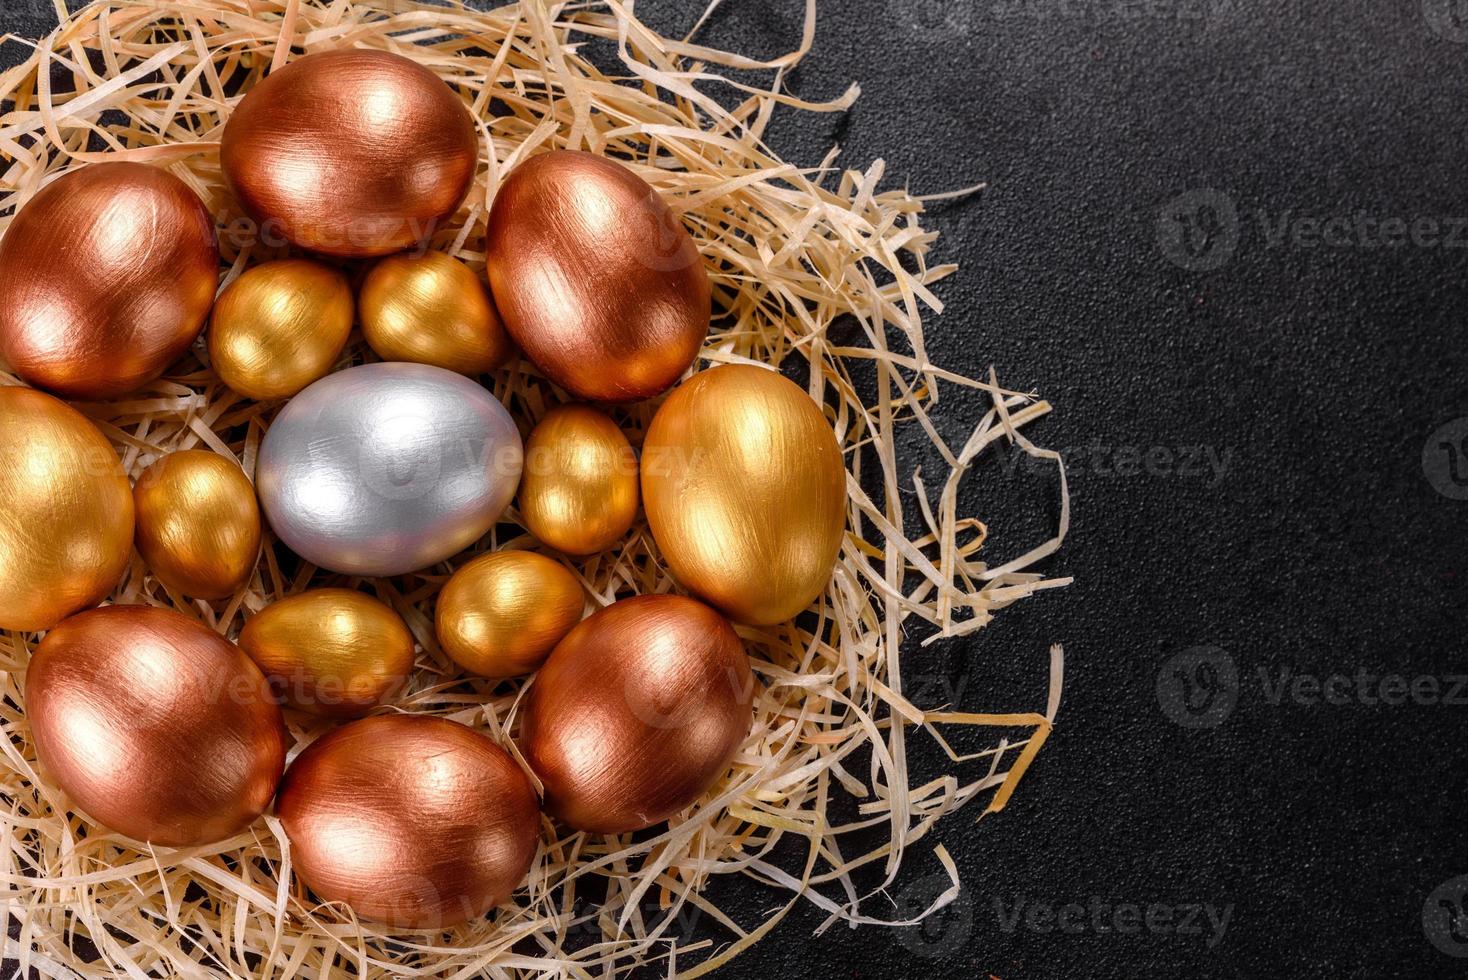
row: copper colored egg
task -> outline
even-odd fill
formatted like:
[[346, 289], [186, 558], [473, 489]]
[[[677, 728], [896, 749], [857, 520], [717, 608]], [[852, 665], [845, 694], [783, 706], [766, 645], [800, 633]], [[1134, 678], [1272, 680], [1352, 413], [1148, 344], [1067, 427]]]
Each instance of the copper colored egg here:
[[365, 594], [349, 589], [327, 588], [311, 590], [281, 599], [250, 618], [239, 635], [239, 645], [265, 673], [275, 688], [291, 706], [329, 717], [359, 717], [378, 705], [403, 684], [414, 665], [414, 640], [405, 622], [391, 607]]
[[809, 606], [827, 587], [845, 534], [846, 474], [842, 452], [818, 405], [800, 388], [774, 371], [748, 365], [728, 365], [701, 372], [683, 384], [658, 408], [643, 444], [642, 491], [649, 526], [665, 560], [681, 584], [741, 622], [764, 626], [789, 620]]
[[406, 254], [386, 257], [371, 268], [362, 285], [359, 304], [364, 338], [383, 360], [431, 364], [470, 376], [486, 373], [507, 359], [512, 347], [483, 283], [467, 265], [443, 253], [431, 252], [418, 256]]
[[498, 678], [513, 677], [533, 672], [542, 664], [554, 646], [581, 620], [584, 604], [583, 590], [576, 576], [560, 564], [544, 556], [526, 551], [504, 551], [479, 556], [456, 571], [441, 590], [436, 607], [436, 634], [443, 651], [460, 666], [476, 674]]
[[22, 379], [72, 399], [100, 400], [125, 393], [154, 380], [186, 352], [202, 328], [217, 288], [219, 259], [213, 221], [203, 203], [185, 183], [162, 169], [138, 163], [112, 162], [89, 165], [61, 176], [42, 189], [18, 212], [0, 240], [0, 280], [6, 291], [0, 307], [0, 355]]
[[668, 388], [690, 366], [708, 333], [712, 291], [699, 253], [687, 231], [653, 188], [622, 164], [585, 152], [561, 150], [530, 157], [508, 176], [494, 199], [487, 230], [488, 272], [494, 300], [512, 338], [552, 381], [584, 400], [627, 401], [650, 397]]
[[281, 714], [260, 671], [235, 645], [193, 619], [174, 611], [144, 606], [111, 606], [74, 615], [49, 633], [34, 653], [25, 676], [26, 711], [41, 764], [84, 813], [112, 830], [134, 839], [167, 846], [196, 846], [223, 840], [250, 825], [271, 802], [285, 762], [286, 736]]
[[614, 603], [583, 621], [559, 643], [534, 679], [522, 709], [521, 746], [527, 760], [545, 787], [545, 809], [575, 829], [602, 833], [618, 833], [650, 827], [689, 807], [726, 771], [752, 724], [753, 680], [744, 648], [729, 624], [715, 610], [684, 596], [641, 596]]
[[120, 461], [111, 444], [89, 420], [63, 402], [30, 388], [4, 387], [0, 389], [0, 629], [35, 631], [49, 628], [73, 612], [100, 602], [118, 583], [130, 561], [134, 528], [134, 499]]
[[238, 199], [267, 236], [281, 236], [304, 249], [345, 257], [383, 256], [430, 239], [436, 228], [455, 212], [469, 190], [478, 163], [479, 143], [476, 125], [463, 100], [430, 70], [404, 57], [384, 51], [345, 49], [307, 55], [268, 75], [245, 95], [230, 117], [222, 138], [220, 163]]
[[166, 454], [141, 473], [134, 491], [137, 549], [154, 574], [169, 588], [185, 596], [219, 600], [234, 594], [245, 584], [256, 564], [261, 542], [261, 520], [254, 489], [237, 462], [210, 451], [192, 450]]
[[638, 509], [638, 470], [636, 454], [616, 423], [604, 413], [585, 405], [561, 405], [550, 410], [533, 430], [526, 445], [524, 468], [518, 495], [520, 512], [528, 530], [546, 544], [570, 555], [590, 555], [615, 545], [630, 528]]
[[481, 916], [508, 899], [526, 877], [538, 844], [538, 804], [529, 780], [507, 753], [486, 737], [448, 720], [418, 715], [384, 715], [349, 723], [314, 742], [294, 761], [283, 780], [277, 807], [291, 846], [295, 869], [319, 899], [347, 904], [359, 916], [401, 928], [441, 930]]
[[346, 275], [321, 263], [303, 259], [288, 259], [264, 263], [246, 271], [222, 292], [213, 312], [207, 337], [211, 364], [221, 379], [236, 393], [261, 401], [291, 397], [329, 372], [349, 340], [355, 303]]

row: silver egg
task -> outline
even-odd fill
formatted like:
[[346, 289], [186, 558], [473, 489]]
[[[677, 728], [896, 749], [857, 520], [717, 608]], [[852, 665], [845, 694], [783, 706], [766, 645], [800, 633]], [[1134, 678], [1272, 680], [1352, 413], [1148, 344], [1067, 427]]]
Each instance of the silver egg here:
[[364, 576], [389, 576], [423, 569], [470, 546], [491, 528], [512, 498], [521, 475], [523, 446], [515, 425], [505, 408], [481, 385], [447, 369], [412, 363], [377, 363], [350, 368], [317, 381], [296, 395], [276, 417], [262, 443], [255, 482], [267, 519], [279, 538], [300, 556], [328, 570]]

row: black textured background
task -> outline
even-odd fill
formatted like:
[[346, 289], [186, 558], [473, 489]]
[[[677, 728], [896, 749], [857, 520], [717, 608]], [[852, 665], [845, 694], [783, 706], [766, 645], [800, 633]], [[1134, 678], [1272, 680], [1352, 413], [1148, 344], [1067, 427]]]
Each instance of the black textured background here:
[[[833, 98], [855, 79], [865, 92], [851, 112], [827, 117], [786, 115], [772, 140], [790, 160], [813, 165], [838, 141], [847, 167], [885, 159], [888, 179], [927, 193], [987, 181], [981, 199], [936, 210], [940, 255], [964, 267], [938, 290], [949, 311], [928, 324], [933, 360], [972, 373], [994, 365], [1007, 385], [1039, 390], [1058, 410], [1030, 435], [1069, 454], [1074, 531], [1050, 572], [1076, 576], [1075, 586], [1016, 605], [973, 641], [908, 655], [909, 688], [921, 703], [981, 710], [1043, 707], [1047, 645], [1065, 643], [1068, 680], [1055, 734], [1008, 810], [976, 824], [974, 806], [916, 845], [889, 904], [873, 899], [869, 914], [898, 914], [934, 893], [932, 843], [945, 843], [964, 874], [964, 895], [923, 932], [834, 927], [816, 937], [823, 914], [805, 906], [725, 973], [729, 977], [1462, 977], [1468, 952], [1468, 920], [1453, 930], [1468, 884], [1463, 812], [1468, 691], [1454, 690], [1463, 658], [1468, 491], [1464, 257], [1467, 253], [1468, 4], [1455, 0], [835, 0], [822, 4], [814, 51], [788, 84], [807, 98]], [[1056, 515], [1053, 476], [1002, 456], [972, 480], [964, 504], [990, 523], [993, 560], [1024, 550]], [[802, 10], [796, 0], [727, 0], [701, 39], [770, 56], [797, 44]], [[50, 26], [46, 2], [6, 0], [0, 26], [29, 37]], [[643, 0], [638, 13], [665, 31], [690, 27], [702, 5]], [[1228, 916], [1226, 927], [1177, 928], [1194, 905]], [[974, 406], [954, 400], [939, 420], [959, 440]], [[740, 918], [754, 922], [778, 897], [746, 888]], [[1413, 684], [1401, 704], [1379, 703], [1382, 674]], [[1309, 682], [1340, 673], [1333, 704], [1311, 696]], [[1046, 915], [1074, 902], [1065, 929]], [[12, 64], [25, 50], [7, 43], [0, 60]], [[1278, 691], [1286, 670], [1307, 686]]]

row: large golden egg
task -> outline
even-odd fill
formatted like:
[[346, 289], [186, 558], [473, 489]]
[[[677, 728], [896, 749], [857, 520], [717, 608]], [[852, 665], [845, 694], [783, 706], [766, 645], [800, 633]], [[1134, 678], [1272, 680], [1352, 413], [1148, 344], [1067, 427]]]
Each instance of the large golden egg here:
[[684, 227], [655, 190], [625, 166], [590, 153], [560, 150], [529, 157], [507, 177], [494, 199], [487, 230], [488, 275], [496, 305], [511, 337], [552, 381], [583, 399], [619, 402], [647, 398], [668, 388], [691, 365], [707, 334], [711, 312], [711, 288], [698, 250]]
[[489, 739], [458, 723], [426, 716], [384, 715], [349, 723], [314, 742], [293, 762], [282, 783], [277, 809], [291, 844], [293, 863], [303, 881], [324, 901], [346, 903], [360, 916], [401, 928], [440, 930], [480, 917], [509, 898], [524, 879], [536, 852], [539, 827], [538, 803], [528, 778], [507, 753]]
[[41, 764], [83, 812], [108, 828], [134, 839], [167, 846], [195, 846], [222, 840], [249, 826], [269, 805], [281, 776], [287, 744], [283, 721], [262, 674], [236, 646], [198, 622], [175, 611], [144, 606], [111, 606], [74, 615], [50, 632], [35, 651], [26, 673], [26, 711]]
[[526, 445], [524, 466], [518, 496], [520, 513], [528, 530], [547, 545], [572, 555], [590, 555], [613, 546], [628, 531], [636, 516], [639, 501], [637, 457], [617, 424], [605, 414], [586, 405], [563, 405], [552, 408], [534, 428]]
[[213, 221], [203, 203], [185, 183], [162, 169], [138, 163], [106, 162], [77, 169], [49, 183], [18, 212], [0, 240], [0, 279], [6, 293], [0, 307], [0, 356], [26, 381], [73, 399], [101, 400], [125, 393], [154, 380], [185, 353], [202, 328], [217, 289], [219, 259]]
[[137, 549], [152, 571], [167, 587], [187, 596], [214, 600], [231, 596], [245, 584], [257, 563], [261, 538], [261, 519], [253, 486], [237, 462], [210, 451], [192, 450], [165, 454], [142, 473], [134, 490]]
[[346, 257], [381, 256], [427, 241], [464, 199], [474, 178], [479, 152], [478, 131], [465, 102], [430, 70], [401, 55], [376, 50], [344, 49], [307, 55], [270, 74], [250, 90], [231, 114], [222, 138], [220, 163], [240, 203], [261, 226], [262, 234], [281, 236], [306, 250]]
[[457, 570], [443, 587], [437, 601], [435, 623], [438, 640], [445, 653], [460, 666], [476, 674], [498, 678], [519, 676], [537, 670], [553, 648], [581, 619], [585, 601], [581, 585], [574, 573], [543, 555], [522, 551], [503, 551], [480, 556]]
[[752, 724], [753, 680], [746, 653], [733, 629], [717, 612], [692, 599], [670, 595], [641, 596], [611, 604], [580, 623], [557, 646], [533, 680], [522, 709], [521, 748], [544, 787], [546, 810], [574, 828], [603, 834], [639, 830], [665, 820], [694, 803], [726, 771]]
[[63, 402], [30, 388], [0, 387], [0, 600], [0, 628], [33, 631], [49, 628], [73, 612], [101, 601], [118, 583], [130, 561], [134, 528], [134, 503], [126, 475], [112, 445], [90, 421]]
[[843, 541], [846, 509], [846, 473], [841, 450], [818, 406], [805, 392], [776, 372], [748, 365], [726, 365], [697, 374], [673, 392], [655, 414], [642, 448], [642, 492], [649, 525], [663, 556], [681, 584], [741, 622], [764, 626], [788, 620], [809, 606], [828, 584]]
[[208, 335], [209, 354], [216, 373], [234, 392], [261, 401], [290, 397], [329, 372], [346, 345], [352, 326], [354, 302], [347, 276], [323, 264], [303, 259], [287, 259], [264, 263], [246, 271], [223, 291], [213, 312]]
[[358, 717], [382, 702], [404, 683], [414, 664], [414, 640], [404, 621], [391, 607], [363, 593], [338, 587], [310, 590], [278, 601], [248, 619], [239, 636], [239, 645], [265, 673], [275, 688], [291, 706], [329, 717]]
[[360, 314], [364, 339], [383, 360], [431, 364], [471, 376], [486, 373], [506, 360], [512, 348], [485, 286], [467, 265], [443, 253], [431, 252], [418, 256], [407, 254], [384, 257], [367, 274], [360, 292]]

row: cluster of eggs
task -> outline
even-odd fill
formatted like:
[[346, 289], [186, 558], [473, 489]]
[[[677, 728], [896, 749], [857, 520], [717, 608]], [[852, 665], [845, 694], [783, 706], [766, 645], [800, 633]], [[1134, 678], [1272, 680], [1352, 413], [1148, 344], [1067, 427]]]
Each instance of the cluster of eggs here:
[[[749, 364], [710, 368], [677, 386], [654, 415], [639, 456], [603, 405], [653, 397], [672, 387], [694, 362], [710, 326], [711, 286], [691, 237], [655, 191], [625, 166], [586, 152], [556, 151], [528, 156], [502, 181], [486, 226], [487, 289], [466, 264], [418, 246], [464, 202], [479, 163], [477, 125], [464, 103], [430, 71], [396, 54], [356, 50], [310, 55], [272, 74], [243, 97], [224, 131], [220, 159], [235, 196], [254, 219], [307, 254], [248, 268], [215, 297], [219, 256], [208, 209], [177, 176], [139, 163], [96, 163], [54, 180], [23, 208], [0, 241], [0, 278], [11, 292], [0, 312], [0, 357], [33, 388], [0, 388], [0, 628], [46, 632], [26, 672], [26, 707], [40, 761], [82, 812], [125, 836], [174, 847], [218, 842], [243, 830], [275, 801], [299, 874], [319, 897], [400, 927], [443, 927], [481, 915], [514, 892], [535, 856], [543, 809], [575, 830], [612, 834], [647, 828], [684, 811], [726, 771], [750, 728], [755, 692], [749, 661], [732, 623], [775, 625], [805, 610], [827, 585], [843, 538], [847, 471], [818, 404], [778, 373]], [[521, 523], [566, 562], [523, 550], [483, 553], [455, 569], [437, 596], [436, 642], [465, 672], [497, 679], [535, 674], [521, 708], [520, 753], [543, 788], [543, 801], [517, 762], [490, 738], [440, 718], [371, 712], [401, 689], [414, 668], [415, 638], [396, 610], [354, 588], [314, 588], [274, 603], [248, 618], [235, 644], [181, 612], [144, 606], [95, 607], [117, 584], [135, 549], [171, 596], [211, 600], [237, 595], [255, 573], [264, 521], [301, 559], [347, 576], [378, 577], [423, 570], [465, 551], [492, 528], [517, 494]], [[285, 400], [263, 439], [253, 482], [233, 459], [203, 449], [166, 454], [130, 483], [111, 444], [80, 412], [36, 387], [73, 400], [113, 399], [159, 377], [207, 325], [208, 362], [221, 381], [246, 399]], [[694, 598], [663, 594], [622, 600], [590, 614], [572, 559], [618, 546], [641, 508], [667, 567]], [[505, 407], [474, 379], [511, 358], [515, 347], [575, 401], [550, 409], [525, 440]], [[290, 762], [281, 706], [344, 721]], [[355, 323], [382, 361], [334, 372]], [[355, 291], [341, 260], [373, 258]]]

